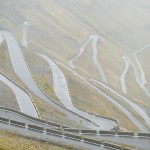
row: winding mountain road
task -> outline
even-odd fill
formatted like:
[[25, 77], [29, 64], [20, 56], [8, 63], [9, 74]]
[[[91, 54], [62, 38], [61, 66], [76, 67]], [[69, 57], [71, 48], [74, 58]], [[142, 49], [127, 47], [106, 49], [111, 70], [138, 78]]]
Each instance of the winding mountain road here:
[[127, 98], [123, 96], [116, 91], [109, 87], [103, 83], [100, 82], [100, 81], [93, 79], [92, 80], [96, 82], [102, 86], [106, 89], [110, 91], [114, 94], [116, 95], [128, 104], [143, 118], [149, 127], [150, 127], [150, 119], [146, 113], [137, 105]]
[[145, 78], [145, 74], [143, 70], [142, 65], [141, 66], [140, 62], [138, 58], [138, 54], [147, 48], [150, 47], [150, 43], [148, 44], [142, 48], [133, 53], [133, 55], [137, 64], [140, 71], [141, 78], [140, 79], [139, 84], [140, 86], [148, 97], [150, 97], [150, 93], [147, 87], [145, 87], [145, 85], [147, 82]]
[[[137, 68], [134, 64], [130, 59], [129, 57], [125, 56], [123, 56], [123, 58], [125, 62], [126, 66], [125, 69], [122, 74], [120, 79], [121, 81], [122, 90], [126, 95], [127, 93], [127, 91], [125, 81], [125, 77], [127, 73], [127, 72], [129, 69], [129, 65], [133, 68], [135, 75], [136, 82], [139, 86], [145, 93], [148, 97], [150, 97], [150, 93], [147, 87], [145, 87], [145, 82], [146, 84], [145, 77], [141, 77], [143, 78], [141, 80], [140, 75]], [[145, 76], [144, 72], [142, 70], [142, 75]], [[137, 60], [137, 56], [135, 54], [135, 56]], [[144, 81], [141, 81], [142, 80]]]
[[[38, 54], [42, 57], [48, 62], [52, 70], [53, 74], [53, 78], [54, 90], [56, 95], [61, 101], [65, 106], [67, 108], [76, 112], [77, 113], [81, 114], [85, 117], [91, 118], [91, 120], [95, 121], [91, 115], [75, 108], [72, 103], [71, 100], [68, 89], [67, 84], [65, 77], [62, 72], [55, 63], [53, 60], [48, 57], [42, 54]], [[97, 49], [96, 44], [98, 40], [99, 37], [97, 36], [90, 36], [86, 42], [84, 43], [79, 52], [77, 56], [73, 58], [70, 62], [70, 67], [71, 65], [74, 69], [75, 66], [73, 66], [73, 61], [75, 61], [83, 52], [86, 46], [90, 41], [91, 40], [93, 40], [92, 44], [93, 50], [93, 60], [99, 69], [98, 69], [99, 71], [104, 73], [102, 68], [99, 63], [97, 59]], [[141, 108], [132, 102], [128, 99], [124, 97], [117, 92], [111, 89], [104, 84], [102, 83], [104, 88], [111, 90], [112, 92], [118, 96], [132, 107], [145, 121], [148, 125], [149, 127], [150, 125], [150, 119]], [[124, 56], [123, 57], [124, 61], [125, 59], [126, 66], [122, 76], [121, 81], [124, 81], [124, 79], [129, 67], [129, 62], [134, 69], [134, 70], [136, 77], [136, 81], [139, 82], [140, 78], [138, 72], [136, 68], [132, 62], [128, 57]], [[122, 82], [122, 85], [124, 85], [124, 90], [125, 88], [125, 82]], [[124, 110], [128, 115], [128, 116], [131, 120], [131, 116], [130, 118], [129, 115], [126, 111], [128, 110]], [[27, 30], [24, 30], [24, 32], [27, 32]], [[106, 74], [101, 75], [104, 77], [105, 75]], [[100, 122], [101, 125], [104, 123]], [[139, 52], [144, 49], [141, 49]], [[27, 38], [23, 39], [26, 40], [26, 39]], [[85, 79], [83, 78], [82, 78], [83, 80]], [[103, 122], [105, 122], [104, 119]], [[147, 47], [149, 46], [148, 44]], [[101, 83], [100, 81], [99, 83]], [[143, 128], [145, 128], [144, 126]], [[97, 123], [97, 120], [96, 121]]]
[[[25, 60], [20, 49], [16, 40], [11, 32], [3, 30], [0, 30], [0, 35], [4, 37], [7, 42], [9, 52], [13, 66], [14, 69], [19, 78], [29, 87], [31, 91], [32, 91], [39, 97], [52, 104], [56, 107], [60, 109], [61, 108], [57, 106], [56, 103], [52, 103], [52, 102], [39, 88], [34, 81], [26, 64]], [[66, 87], [65, 91], [69, 90], [67, 88], [67, 84], [65, 78], [62, 73], [59, 69], [57, 65], [53, 65], [56, 64], [51, 62], [53, 61], [49, 62], [51, 66], [55, 72], [55, 84], [58, 85], [54, 87], [57, 96], [61, 96], [62, 103], [69, 109], [72, 109], [82, 115], [85, 116], [89, 117], [89, 114], [84, 112], [80, 111], [73, 106], [70, 98], [69, 94], [65, 93], [66, 94], [65, 97], [63, 94], [63, 101], [62, 98], [62, 94], [60, 90], [58, 83], [60, 83], [57, 81], [63, 81], [61, 82], [64, 87]], [[131, 121], [142, 131], [147, 132], [147, 130], [134, 116], [118, 103], [113, 99], [111, 97], [104, 93], [93, 85], [87, 81], [82, 77], [78, 76], [91, 87], [96, 90], [96, 91], [102, 95], [111, 102], [118, 108], [126, 114]], [[97, 39], [93, 40], [93, 48], [97, 41]], [[87, 42], [88, 43], [93, 37], [91, 36]], [[49, 61], [51, 60], [49, 58], [45, 56], [48, 62]], [[97, 56], [97, 53], [94, 53], [93, 55], [94, 59], [96, 54]], [[95, 117], [93, 121], [95, 122], [97, 119], [97, 117]], [[84, 49], [85, 45], [86, 47], [86, 42], [82, 49], [83, 51]], [[61, 74], [62, 79], [58, 77]], [[108, 130], [108, 126], [107, 125], [106, 130]], [[67, 95], [68, 98], [66, 99], [66, 95]], [[17, 58], [17, 62], [16, 60], [15, 58]], [[102, 126], [100, 127], [104, 127], [106, 126]], [[24, 31], [27, 32], [27, 30]], [[23, 39], [26, 40], [26, 38]], [[64, 113], [67, 114], [67, 112]], [[68, 106], [69, 103], [69, 108]], [[18, 62], [19, 60], [19, 64]], [[56, 73], [57, 71], [57, 75]]]
[[[143, 132], [149, 132], [149, 130], [136, 118], [126, 109], [114, 99], [99, 89], [91, 83], [87, 81], [84, 77], [81, 76], [73, 70], [71, 69], [67, 66], [62, 63], [61, 63], [57, 61], [56, 62], [70, 71], [77, 77], [86, 83], [87, 83], [88, 86], [92, 88], [105, 98], [108, 100], [115, 106], [120, 110], [130, 119], [132, 123], [136, 126]], [[149, 119], [148, 122], [149, 124]]]
[[102, 126], [98, 126], [88, 119], [84, 119], [84, 117], [83, 117], [78, 114], [73, 113], [72, 110], [69, 111], [56, 103], [49, 98], [44, 94], [43, 93], [39, 88], [32, 77], [32, 76], [29, 70], [23, 55], [21, 49], [20, 49], [16, 40], [13, 34], [9, 31], [4, 30], [0, 30], [0, 35], [3, 36], [7, 43], [8, 49], [13, 67], [14, 70], [16, 74], [27, 86], [32, 92], [40, 98], [51, 104], [53, 106], [66, 114], [69, 118], [74, 120], [78, 122], [80, 122], [82, 119], [82, 125], [86, 126], [87, 127], [100, 129], [100, 128], [104, 130], [111, 130], [116, 125], [109, 125], [109, 123], [109, 122], [113, 122], [107, 119], [104, 119], [109, 121], [105, 122], [105, 124], [108, 124], [108, 125]]
[[127, 94], [127, 90], [125, 81], [125, 77], [129, 68], [129, 63], [126, 58], [127, 57], [123, 56], [122, 57], [125, 62], [125, 68], [121, 75], [120, 79], [123, 93]]
[[11, 81], [1, 74], [0, 75], [0, 81], [1, 81], [8, 85], [14, 93], [18, 102], [21, 112], [22, 112], [31, 116], [34, 117], [38, 118], [38, 114], [33, 104], [31, 99], [28, 94], [15, 84]]
[[46, 56], [40, 53], [38, 53], [38, 55], [45, 59], [48, 63], [51, 69], [52, 69], [53, 79], [53, 86], [56, 97], [57, 96], [67, 109], [71, 110], [77, 114], [78, 114], [90, 120], [101, 127], [99, 128], [103, 130], [104, 128], [108, 130], [111, 128], [115, 128], [113, 127], [117, 124], [115, 122], [109, 119], [103, 118], [94, 117], [94, 115], [92, 114], [87, 113], [81, 110], [80, 110], [73, 106], [69, 92], [66, 79], [63, 73], [58, 67], [53, 60]]
[[28, 44], [27, 39], [27, 32], [30, 25], [28, 22], [24, 22], [23, 25], [23, 29], [24, 27], [23, 32], [22, 40], [22, 44], [26, 49]]
[[92, 41], [93, 55], [92, 60], [93, 58], [93, 61], [96, 66], [100, 76], [100, 79], [102, 79], [102, 81], [106, 83], [107, 81], [104, 71], [101, 65], [98, 60], [97, 55], [98, 52], [97, 47], [96, 45], [99, 38], [99, 36], [93, 35], [91, 35], [85, 42], [80, 49], [76, 56], [74, 57], [70, 60], [69, 61], [70, 68], [71, 66], [74, 70], [75, 69], [75, 65], [73, 65], [73, 63], [76, 59], [82, 55], [85, 49], [85, 48], [90, 41]]
[[[111, 141], [117, 143], [121, 143], [123, 144], [135, 146], [135, 147], [144, 149], [145, 150], [149, 150], [150, 144], [150, 138], [134, 136], [130, 136], [116, 135], [111, 135], [95, 134], [96, 135], [92, 134], [93, 135], [88, 135], [93, 138], [97, 138], [102, 140]], [[47, 124], [40, 122], [42, 121], [36, 121], [37, 119], [35, 118], [31, 119], [27, 117], [24, 117], [24, 115], [21, 115], [20, 112], [18, 114], [16, 111], [14, 112], [10, 110], [5, 109], [0, 107], [0, 117], [3, 117], [15, 120], [20, 120], [18, 121], [23, 122], [27, 124], [30, 124], [41, 127], [48, 128], [52, 129], [57, 130], [58, 128], [54, 126], [50, 126], [50, 125], [46, 123]], [[18, 131], [18, 128], [15, 128], [15, 126], [8, 125], [5, 123], [0, 122], [0, 128], [3, 129], [1, 128], [7, 129], [11, 131]], [[20, 130], [23, 128], [20, 128], [19, 132], [20, 134], [24, 134], [24, 131]], [[31, 131], [27, 131], [31, 134], [28, 135], [32, 136], [33, 131], [29, 130]], [[56, 135], [51, 139], [55, 139], [53, 140], [57, 141]], [[45, 139], [45, 136], [41, 136], [41, 139]], [[91, 148], [95, 150], [95, 148], [93, 147]], [[101, 146], [100, 150], [102, 148]], [[59, 131], [61, 131], [60, 129]], [[69, 140], [68, 141], [69, 143]]]

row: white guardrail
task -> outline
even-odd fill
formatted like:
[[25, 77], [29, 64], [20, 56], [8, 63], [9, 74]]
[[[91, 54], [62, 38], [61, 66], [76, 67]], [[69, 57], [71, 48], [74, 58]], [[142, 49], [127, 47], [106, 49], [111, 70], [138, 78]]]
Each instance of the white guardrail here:
[[[61, 137], [66, 139], [70, 139], [80, 143], [82, 142], [83, 143], [82, 145], [84, 148], [84, 143], [89, 143], [87, 144], [93, 145], [97, 147], [101, 147], [102, 146], [107, 149], [124, 150], [132, 150], [132, 149], [128, 147], [124, 147], [124, 149], [121, 145], [112, 143], [110, 142], [103, 141], [96, 139], [86, 137], [79, 135], [66, 132], [64, 132], [52, 129], [39, 126], [30, 124], [26, 124], [26, 123], [14, 120], [8, 119], [9, 118], [0, 117], [0, 123], [7, 124], [10, 126], [14, 126], [18, 128], [21, 128], [21, 130], [25, 129], [26, 130], [34, 132], [37, 132], [41, 134], [41, 140], [45, 140], [46, 140], [44, 135], [54, 135], [58, 137]], [[90, 130], [84, 130], [85, 131], [84, 133], [90, 132]], [[140, 135], [142, 136], [146, 136], [149, 134], [143, 134], [145, 135]], [[83, 132], [83, 130], [81, 131]], [[43, 136], [43, 139], [42, 138]]]

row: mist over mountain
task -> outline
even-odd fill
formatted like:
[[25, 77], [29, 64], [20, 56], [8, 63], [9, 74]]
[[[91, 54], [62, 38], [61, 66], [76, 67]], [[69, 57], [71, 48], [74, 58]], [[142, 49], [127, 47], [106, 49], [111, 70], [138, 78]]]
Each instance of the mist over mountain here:
[[150, 71], [149, 67], [150, 61], [150, 0], [86, 0], [30, 0], [0, 0], [0, 90], [0, 106], [12, 108], [29, 115], [51, 121], [82, 129], [109, 130], [143, 132], [149, 132], [150, 128]]

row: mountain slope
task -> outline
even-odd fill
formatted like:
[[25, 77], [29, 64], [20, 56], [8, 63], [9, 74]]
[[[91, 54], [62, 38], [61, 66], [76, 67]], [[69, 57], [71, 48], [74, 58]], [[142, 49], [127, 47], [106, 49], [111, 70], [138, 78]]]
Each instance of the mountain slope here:
[[[28, 45], [28, 50], [39, 51], [68, 65], [68, 60], [77, 53], [85, 39], [92, 35], [97, 35], [101, 37], [101, 42], [97, 43], [98, 55], [97, 57], [104, 70], [108, 82], [106, 83], [122, 93], [120, 79], [121, 74], [124, 68], [125, 64], [122, 58], [123, 55], [130, 57], [133, 62], [138, 69], [140, 71], [132, 53], [148, 44], [150, 39], [150, 15], [149, 17], [150, 9], [150, 2], [147, 0], [133, 0], [121, 1], [117, 0], [113, 1], [109, 0], [93, 0], [95, 1], [85, 0], [82, 1], [78, 0], [72, 0], [68, 2], [67, 0], [52, 0], [48, 1], [32, 0], [21, 1], [9, 0], [0, 0], [0, 27], [6, 29], [10, 30], [15, 33], [15, 35], [20, 43], [22, 42], [22, 26], [18, 26], [28, 21], [30, 25], [27, 36], [29, 44]], [[134, 72], [130, 70], [127, 75], [126, 80], [128, 95], [130, 97], [140, 106], [149, 108], [150, 104], [149, 98], [139, 87], [135, 82]], [[83, 74], [86, 79], [91, 78], [95, 78], [102, 81], [99, 77], [96, 66], [92, 61], [91, 45], [90, 47], [89, 45], [87, 54], [84, 53], [77, 63], [76, 61], [77, 66], [76, 70], [81, 74]], [[149, 88], [150, 79], [149, 68], [149, 52], [150, 48], [148, 48], [140, 54], [139, 58], [146, 76], [147, 84], [145, 85]], [[52, 87], [49, 87], [49, 92], [52, 91]], [[37, 79], [39, 80], [39, 75], [37, 75]], [[48, 81], [47, 77], [45, 81], [46, 82]]]

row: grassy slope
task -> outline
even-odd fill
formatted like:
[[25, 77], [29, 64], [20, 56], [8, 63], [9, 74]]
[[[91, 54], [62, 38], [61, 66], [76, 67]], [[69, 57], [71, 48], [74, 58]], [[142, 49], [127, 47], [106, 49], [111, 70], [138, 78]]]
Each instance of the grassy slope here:
[[99, 75], [97, 71], [97, 68], [93, 62], [92, 57], [93, 53], [92, 46], [92, 41], [90, 41], [87, 46], [86, 46], [84, 51], [83, 54], [84, 55], [82, 55], [74, 62], [73, 62], [77, 68], [75, 69], [79, 72], [80, 72], [85, 76], [86, 76], [90, 77], [91, 75], [95, 78], [99, 79]]
[[50, 144], [49, 144], [45, 142], [39, 142], [31, 139], [27, 139], [16, 135], [12, 133], [2, 130], [0, 130], [0, 150], [28, 150], [26, 149], [31, 150], [66, 150], [66, 148], [64, 148]]
[[[113, 106], [103, 97], [98, 94], [93, 90], [89, 88], [86, 84], [77, 79], [71, 74], [66, 70], [62, 70], [65, 74], [67, 80], [70, 93], [70, 95], [72, 98], [74, 105], [81, 109], [85, 110], [85, 111], [101, 115], [108, 116], [114, 118], [114, 115], [117, 120], [119, 120], [121, 129], [138, 131], [138, 130], [129, 120], [125, 115]], [[42, 59], [30, 51], [30, 54], [28, 50], [24, 51], [25, 54], [32, 73], [33, 73], [36, 80], [39, 86], [49, 95], [55, 100], [62, 105], [62, 104], [55, 95], [53, 90], [51, 81], [52, 75], [51, 71], [49, 68], [48, 64]], [[55, 111], [50, 113], [54, 115], [51, 119], [56, 117], [55, 121], [58, 121], [60, 117], [59, 115], [55, 117]], [[45, 118], [43, 114], [42, 117], [43, 117], [47, 120], [48, 115], [47, 114]], [[38, 105], [39, 106], [37, 107], [42, 109], [43, 106]], [[130, 126], [126, 126], [128, 122], [130, 122]], [[45, 87], [44, 89], [46, 83], [48, 85], [46, 90]], [[44, 109], [47, 110], [47, 109], [48, 108]]]
[[[67, 80], [70, 93], [70, 95], [72, 98], [74, 105], [88, 112], [89, 112], [101, 115], [108, 116], [114, 118], [114, 115], [116, 119], [119, 120], [121, 129], [125, 130], [138, 131], [138, 129], [134, 126], [124, 114], [117, 109], [103, 97], [98, 94], [93, 90], [89, 88], [86, 84], [77, 79], [71, 74], [66, 70], [63, 70], [65, 74]], [[61, 104], [60, 100], [57, 99], [54, 93], [51, 82], [50, 83], [52, 75], [48, 65], [47, 63], [38, 57], [33, 53], [28, 51], [24, 51], [26, 55], [27, 61], [29, 65], [31, 70], [36, 78], [35, 78], [37, 82], [43, 89], [45, 92], [46, 90], [48, 94], [49, 95], [59, 102]], [[56, 115], [55, 114], [56, 108], [55, 111], [49, 114], [52, 120], [55, 118], [55, 121], [58, 121], [61, 115], [61, 112], [59, 117], [59, 115], [54, 116]], [[45, 83], [48, 85], [47, 88], [47, 90], [44, 88], [43, 88]], [[47, 114], [45, 118], [44, 116], [46, 115], [42, 115], [46, 120], [49, 118]], [[41, 108], [39, 104], [38, 107], [39, 108], [42, 110], [43, 105]], [[128, 125], [126, 125], [130, 122], [130, 126]], [[45, 110], [46, 110], [49, 108], [47, 107]], [[52, 116], [51, 114], [53, 114], [53, 118]]]
[[[130, 53], [142, 47], [149, 42], [149, 30], [150, 26], [149, 25], [150, 17], [148, 16], [150, 4], [148, 1], [126, 1], [125, 5], [121, 2], [117, 0], [115, 1], [109, 1], [111, 0], [103, 1], [104, 0], [92, 2], [88, 1], [82, 1], [82, 4], [78, 1], [74, 2], [73, 0], [74, 6], [69, 3], [61, 2], [58, 0], [60, 6], [61, 6], [73, 13], [77, 17], [81, 20], [85, 22], [91, 27], [96, 30], [99, 35], [104, 39], [99, 47], [99, 59], [103, 66], [110, 85], [111, 85], [120, 91], [120, 83], [119, 81], [121, 73], [124, 67], [124, 63], [121, 57], [123, 55], [129, 55], [134, 62], [134, 60]], [[127, 80], [128, 87], [132, 91], [128, 91], [130, 96], [138, 100], [140, 105], [143, 101], [148, 103], [149, 99], [138, 87], [136, 83], [135, 85], [131, 80]], [[144, 67], [144, 63], [143, 66], [147, 72], [149, 71], [148, 66]], [[77, 7], [81, 11], [75, 11]], [[92, 72], [92, 78], [96, 73]], [[147, 56], [149, 55], [142, 55], [148, 59]], [[92, 63], [88, 59], [88, 64]], [[84, 60], [82, 59], [81, 66]], [[130, 75], [129, 78], [133, 76], [134, 75]], [[148, 75], [146, 79], [149, 79]], [[88, 71], [90, 68], [90, 64], [89, 66]], [[89, 11], [89, 9], [92, 10], [93, 11]]]
[[[0, 49], [1, 50], [0, 57], [3, 56], [3, 59], [0, 60], [1, 61], [0, 66], [2, 66], [1, 68], [1, 72], [8, 76], [10, 78], [25, 89], [29, 92], [35, 103], [39, 111], [42, 118], [43, 119], [48, 120], [46, 121], [51, 121], [59, 123], [62, 125], [69, 125], [75, 127], [83, 128], [83, 127], [74, 121], [71, 120], [67, 118], [67, 116], [63, 113], [56, 109], [52, 106], [49, 104], [45, 102], [39, 98], [32, 92], [28, 89], [24, 83], [17, 77], [13, 70], [8, 53], [7, 48], [3, 48], [5, 47], [1, 48]], [[18, 106], [11, 102], [11, 104], [12, 108], [16, 108]], [[10, 102], [11, 99], [8, 98], [11, 96], [7, 95], [6, 99]], [[33, 57], [33, 62], [35, 61], [36, 63], [37, 59], [37, 58], [34, 60], [35, 57]], [[39, 63], [38, 63], [39, 65], [41, 64]]]
[[61, 68], [63, 71], [66, 77], [70, 94], [71, 98], [72, 96], [72, 101], [75, 106], [85, 111], [95, 114], [101, 115], [109, 117], [116, 119], [120, 122], [120, 128], [124, 130], [138, 131], [138, 130], [123, 113], [114, 106], [109, 101], [99, 94], [94, 90], [88, 87], [88, 85], [86, 84], [66, 70], [62, 68]]
[[26, 59], [31, 72], [32, 72], [33, 75], [35, 80], [43, 91], [44, 91], [53, 99], [58, 102], [60, 102], [56, 96], [55, 95], [53, 88], [52, 77], [52, 73], [50, 69], [49, 70], [49, 65], [40, 57], [36, 54], [34, 53], [30, 50], [24, 50], [25, 57]]
[[[57, 143], [53, 142], [50, 143], [41, 141], [37, 141], [31, 138], [29, 139], [19, 136], [13, 133], [9, 132], [5, 130], [0, 130], [0, 150], [27, 150], [25, 149], [32, 150], [70, 150], [74, 149], [72, 145], [61, 145], [61, 143]], [[119, 144], [123, 147], [127, 147], [125, 146], [132, 148], [136, 148], [133, 146], [123, 144]], [[83, 148], [79, 148], [77, 149], [76, 147], [76, 150], [86, 150]], [[119, 143], [115, 143], [113, 144], [117, 144]], [[111, 140], [110, 142], [112, 142]], [[138, 150], [140, 150], [139, 148]]]
[[[130, 112], [140, 121], [146, 126], [147, 126], [148, 129], [150, 127], [145, 123], [144, 119], [142, 119], [139, 115], [130, 105], [126, 103], [121, 99], [119, 99], [121, 98], [117, 96], [108, 90], [106, 90], [101, 86], [97, 83], [90, 80], [91, 84], [92, 82], [93, 84], [94, 85], [98, 88], [103, 91], [108, 95], [109, 95], [113, 98], [120, 104], [123, 106], [124, 106], [124, 108]], [[124, 97], [130, 98], [132, 97], [126, 96]], [[136, 100], [134, 99], [135, 100], [131, 99], [136, 103]], [[142, 108], [146, 108], [149, 106], [146, 107], [146, 104], [145, 107]], [[128, 125], [128, 122], [127, 123]]]
[[[14, 8], [19, 11], [18, 16], [15, 21], [15, 25], [22, 23], [21, 20], [27, 20], [33, 25], [29, 31], [30, 33], [29, 41], [36, 50], [43, 51], [59, 59], [64, 60], [76, 51], [81, 43], [91, 34], [97, 34], [103, 37], [107, 42], [107, 48], [106, 45], [99, 50], [103, 51], [99, 54], [106, 72], [108, 80], [115, 88], [120, 89], [119, 80], [121, 71], [124, 67], [124, 63], [121, 58], [122, 54], [129, 55], [131, 51], [135, 51], [137, 49], [141, 47], [149, 42], [148, 35], [149, 31], [148, 20], [149, 22], [148, 10], [145, 11], [144, 9], [149, 3], [145, 0], [141, 6], [140, 1], [136, 1], [136, 5], [132, 2], [127, 1], [126, 5], [122, 5], [122, 3], [117, 0], [113, 2], [109, 0], [107, 2], [103, 0], [94, 2], [86, 1], [81, 2], [77, 1], [73, 1], [69, 2], [65, 1], [61, 2], [61, 1], [40, 2], [36, 3], [34, 1], [30, 0], [30, 7], [27, 2], [19, 2], [11, 8], [8, 7], [16, 3], [12, 0], [8, 6], [4, 9], [8, 8], [14, 13]], [[140, 92], [135, 88], [134, 92], [128, 92], [136, 98], [138, 98], [136, 94]], [[8, 26], [8, 23], [2, 22], [2, 25], [14, 29], [15, 27]], [[7, 15], [5, 13], [6, 19], [10, 20], [9, 11]], [[93, 73], [94, 77], [97, 73], [95, 70]], [[132, 88], [132, 83], [127, 87]], [[148, 99], [145, 95], [143, 99]], [[33, 9], [29, 9], [32, 5]], [[26, 18], [21, 18], [22, 15]], [[87, 64], [90, 64], [89, 59]], [[24, 11], [26, 7], [27, 11]], [[140, 13], [135, 13], [137, 11]], [[89, 67], [87, 70], [91, 69]], [[135, 10], [133, 13], [133, 9]], [[132, 36], [130, 35], [132, 32]], [[114, 62], [116, 59], [116, 63]]]
[[[20, 1], [16, 2], [15, 0], [0, 0], [1, 4], [0, 8], [0, 17], [2, 18], [0, 21], [0, 26], [14, 31], [17, 25], [25, 21], [30, 22], [31, 26], [29, 30], [29, 34], [28, 38], [29, 44], [29, 49], [38, 51], [42, 51], [50, 56], [51, 56], [65, 62], [78, 50], [81, 44], [89, 35], [93, 34], [97, 34], [103, 37], [102, 43], [98, 44], [99, 55], [99, 59], [103, 66], [110, 85], [111, 85], [120, 91], [120, 86], [119, 81], [120, 75], [124, 67], [124, 63], [121, 58], [122, 54], [129, 55], [133, 59], [130, 53], [140, 48], [149, 42], [150, 29], [150, 25], [149, 23], [150, 19], [149, 14], [150, 9], [148, 9], [150, 4], [148, 0], [142, 0], [144, 1], [136, 0], [128, 0], [124, 3], [117, 0], [113, 1], [109, 0], [95, 0], [94, 2], [89, 0], [82, 0], [84, 1], [76, 0], [77, 1], [72, 0], [68, 2], [67, 0], [45, 1], [44, 2], [39, 0], [35, 2], [34, 0]], [[128, 77], [127, 86], [133, 90], [129, 92], [129, 95], [140, 104], [147, 102], [148, 104], [149, 100], [139, 89], [135, 83], [134, 84], [133, 71]], [[88, 60], [86, 60], [90, 67], [87, 68], [78, 66], [80, 72], [89, 76], [93, 77], [97, 77], [97, 72], [92, 70], [92, 74], [88, 74], [91, 66], [94, 66], [91, 62], [88, 53], [87, 56]], [[142, 59], [144, 70], [147, 74], [146, 76], [148, 81], [150, 80], [149, 73], [149, 69], [148, 62], [148, 56], [145, 52], [142, 56]], [[17, 33], [17, 38], [20, 39], [21, 34], [19, 30]], [[80, 60], [80, 64], [84, 61], [82, 60], [84, 59]], [[48, 80], [45, 78], [44, 82]]]
[[15, 94], [13, 92], [6, 84], [1, 81], [0, 82], [0, 106], [9, 107], [19, 110], [20, 110], [18, 102], [17, 102]]

